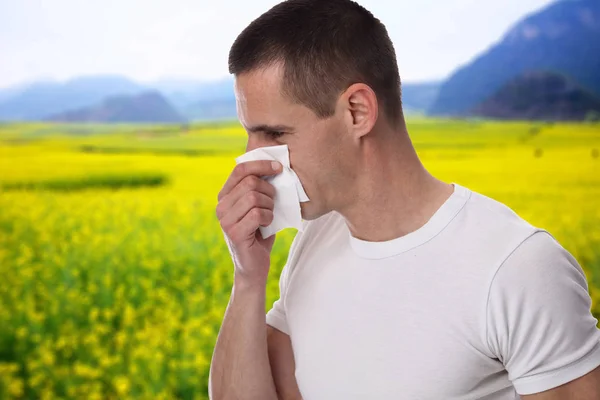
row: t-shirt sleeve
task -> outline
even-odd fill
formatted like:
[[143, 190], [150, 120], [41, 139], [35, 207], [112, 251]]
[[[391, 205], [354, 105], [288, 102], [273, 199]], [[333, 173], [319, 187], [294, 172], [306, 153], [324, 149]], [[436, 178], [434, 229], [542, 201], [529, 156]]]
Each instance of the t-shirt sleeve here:
[[501, 265], [491, 283], [487, 306], [487, 339], [490, 350], [502, 362], [515, 389], [521, 395], [536, 393], [554, 388], [583, 376], [600, 365], [600, 331], [597, 327], [598, 320], [591, 314], [591, 300], [584, 272], [573, 256], [568, 252], [546, 231], [539, 231], [528, 237]]
[[292, 269], [293, 269], [301, 239], [303, 235], [303, 231], [298, 231], [295, 236], [290, 247], [286, 263], [284, 266], [280, 275], [279, 282], [280, 297], [274, 302], [272, 308], [266, 313], [266, 323], [284, 333], [290, 334], [286, 316], [285, 305], [285, 298], [287, 291], [289, 279]]

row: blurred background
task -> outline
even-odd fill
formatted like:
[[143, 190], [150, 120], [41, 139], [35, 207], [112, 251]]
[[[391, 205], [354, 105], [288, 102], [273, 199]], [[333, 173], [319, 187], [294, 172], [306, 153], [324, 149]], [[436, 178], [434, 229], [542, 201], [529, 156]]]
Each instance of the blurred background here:
[[[208, 370], [213, 348], [231, 290], [233, 266], [214, 212], [217, 194], [246, 145], [246, 134], [237, 121], [232, 77], [227, 74], [227, 53], [239, 31], [278, 1], [96, 0], [0, 1], [0, 399], [207, 399]], [[600, 0], [508, 0], [501, 2], [467, 0], [377, 1], [359, 1], [386, 25], [397, 52], [409, 131], [425, 167], [446, 182], [456, 182], [507, 204], [523, 217], [553, 234], [580, 262], [588, 278], [594, 316], [600, 317]], [[289, 229], [277, 234], [267, 292], [267, 310], [279, 295], [277, 282], [296, 231]]]

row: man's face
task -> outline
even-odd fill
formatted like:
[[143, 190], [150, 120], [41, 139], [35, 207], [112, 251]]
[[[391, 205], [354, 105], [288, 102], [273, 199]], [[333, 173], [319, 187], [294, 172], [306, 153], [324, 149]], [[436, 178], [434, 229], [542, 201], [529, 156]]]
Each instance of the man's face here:
[[299, 177], [311, 202], [301, 203], [302, 217], [308, 220], [314, 219], [331, 211], [345, 195], [343, 188], [349, 189], [346, 181], [354, 174], [347, 168], [352, 168], [351, 160], [354, 149], [344, 122], [344, 110], [338, 106], [334, 115], [325, 119], [318, 118], [313, 111], [303, 105], [295, 104], [281, 93], [282, 67], [272, 66], [236, 76], [235, 89], [239, 120], [248, 133], [247, 152], [260, 147], [273, 146], [287, 144], [289, 149], [291, 166]]

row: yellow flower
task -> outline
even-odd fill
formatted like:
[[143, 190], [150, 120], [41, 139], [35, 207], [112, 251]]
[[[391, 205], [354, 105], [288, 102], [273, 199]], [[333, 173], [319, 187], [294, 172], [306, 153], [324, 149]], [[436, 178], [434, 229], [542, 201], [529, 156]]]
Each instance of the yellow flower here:
[[103, 397], [100, 393], [96, 392], [92, 392], [87, 395], [87, 399], [90, 400], [102, 400], [103, 398]]
[[130, 388], [130, 383], [128, 378], [124, 376], [118, 376], [113, 379], [113, 385], [115, 389], [119, 395], [124, 395], [128, 393]]
[[35, 373], [29, 380], [29, 384], [33, 387], [35, 388], [40, 386], [43, 381], [45, 380], [45, 376], [41, 373]]
[[111, 359], [109, 356], [104, 356], [100, 358], [100, 365], [104, 368], [108, 368], [112, 364]]
[[41, 396], [41, 400], [49, 400], [53, 399], [54, 395], [54, 391], [53, 391], [52, 387], [45, 387], [42, 391]]
[[14, 379], [9, 382], [8, 387], [8, 391], [10, 395], [14, 397], [19, 398], [24, 395], [24, 384], [22, 379]]
[[93, 307], [90, 312], [90, 320], [91, 322], [95, 322], [98, 318], [99, 314], [99, 310], [97, 307]]
[[128, 303], [125, 307], [123, 318], [123, 322], [124, 326], [131, 326], [135, 317], [135, 309], [129, 304]]
[[101, 371], [98, 370], [88, 365], [78, 362], [76, 362], [73, 368], [76, 375], [85, 378], [95, 379], [101, 375]]
[[[238, 125], [219, 127], [191, 127], [183, 137], [162, 127], [98, 127], [118, 134], [81, 135], [75, 139], [45, 134], [44, 141], [31, 145], [9, 146], [0, 140], [0, 185], [5, 180], [19, 181], [69, 179], [105, 172], [126, 175], [149, 170], [172, 178], [171, 185], [149, 189], [137, 188], [115, 191], [93, 189], [68, 193], [25, 191], [0, 191], [0, 265], [5, 266], [7, 279], [0, 282], [0, 296], [14, 306], [0, 309], [0, 335], [14, 335], [18, 343], [36, 341], [32, 349], [13, 363], [0, 363], [0, 373], [5, 397], [20, 398], [29, 382], [16, 380], [21, 366], [38, 386], [35, 393], [40, 398], [59, 382], [66, 385], [67, 398], [109, 400], [100, 382], [118, 383], [124, 394], [114, 393], [114, 399], [131, 399], [134, 383], [140, 385], [138, 398], [149, 399], [172, 395], [168, 389], [157, 395], [149, 381], [166, 364], [169, 368], [162, 384], [170, 389], [181, 383], [181, 370], [192, 372], [189, 383], [199, 390], [202, 374], [207, 372], [217, 327], [222, 321], [232, 282], [232, 261], [214, 214], [217, 194], [234, 166], [232, 153], [242, 153], [246, 140], [245, 131]], [[548, 229], [581, 263], [589, 278], [600, 274], [600, 208], [596, 200], [600, 195], [599, 159], [590, 157], [590, 149], [600, 148], [599, 125], [543, 124], [539, 135], [530, 135], [531, 123], [482, 123], [411, 120], [415, 146], [431, 173], [446, 181], [454, 181], [504, 202], [535, 225]], [[198, 146], [224, 153], [208, 157], [169, 156], [167, 160], [152, 154], [88, 154], [78, 150], [83, 143], [99, 147], [133, 149], [148, 146]], [[295, 233], [287, 230], [278, 235], [272, 255], [272, 273], [267, 286], [267, 305], [278, 297], [277, 279]], [[10, 124], [1, 129], [7, 137], [27, 136], [50, 127], [43, 124]], [[600, 316], [600, 285], [588, 278], [595, 316]], [[58, 338], [44, 326], [46, 321], [58, 324]], [[137, 130], [149, 131], [143, 142], [138, 136]], [[534, 157], [534, 149], [544, 147], [542, 157]], [[24, 324], [11, 326], [6, 322], [24, 320]]]
[[26, 327], [19, 327], [16, 332], [16, 334], [17, 338], [22, 339], [27, 336], [28, 331]]
[[52, 351], [51, 350], [46, 348], [47, 349], [42, 350], [40, 356], [40, 357], [42, 361], [46, 366], [50, 366], [54, 365], [55, 361], [55, 357]]

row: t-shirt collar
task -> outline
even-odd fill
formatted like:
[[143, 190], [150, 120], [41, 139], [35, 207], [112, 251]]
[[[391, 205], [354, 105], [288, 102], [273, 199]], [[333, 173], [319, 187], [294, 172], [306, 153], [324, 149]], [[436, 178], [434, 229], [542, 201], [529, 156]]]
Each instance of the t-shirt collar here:
[[421, 227], [417, 230], [397, 238], [386, 241], [375, 242], [367, 241], [356, 238], [348, 231], [348, 235], [350, 243], [352, 249], [359, 257], [367, 259], [381, 259], [394, 256], [400, 254], [423, 244], [432, 239], [446, 227], [462, 209], [471, 195], [471, 191], [464, 187], [453, 182], [454, 190], [447, 200], [443, 203], [429, 220]]

